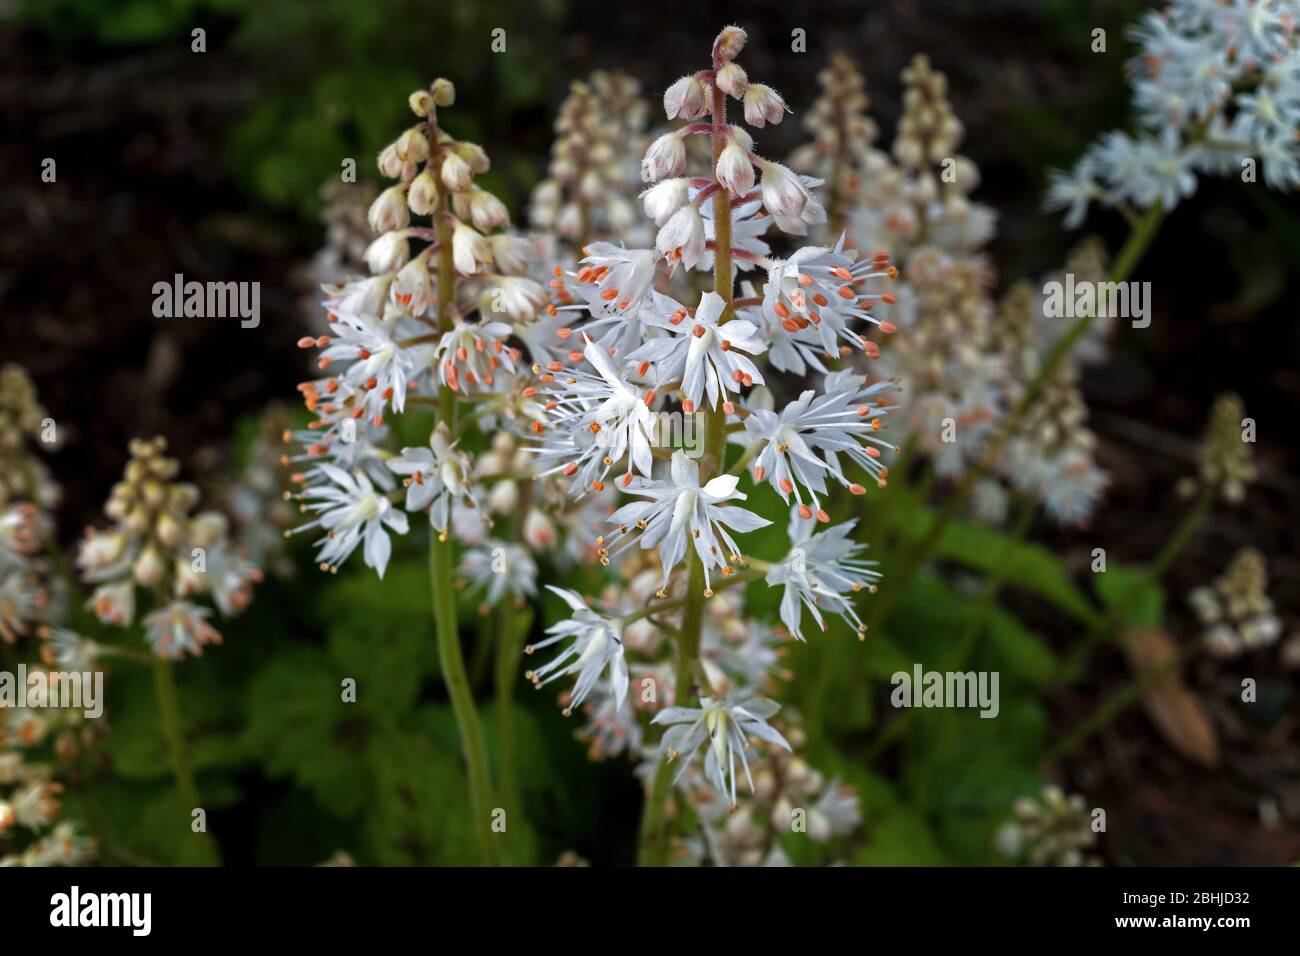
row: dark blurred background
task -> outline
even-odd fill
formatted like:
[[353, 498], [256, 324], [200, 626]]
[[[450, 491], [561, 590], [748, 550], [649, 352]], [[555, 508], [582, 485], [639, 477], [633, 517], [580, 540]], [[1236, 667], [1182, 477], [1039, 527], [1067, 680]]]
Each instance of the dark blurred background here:
[[[861, 67], [886, 144], [899, 112], [900, 70], [919, 51], [949, 75], [953, 106], [968, 131], [961, 151], [977, 161], [984, 181], [976, 196], [1000, 211], [993, 250], [1000, 286], [1057, 267], [1077, 238], [1038, 208], [1048, 167], [1070, 165], [1098, 132], [1127, 122], [1124, 64], [1132, 51], [1123, 30], [1147, 5], [1136, 0], [883, 0], [879, 2], [630, 4], [569, 0], [511, 3], [498, 0], [0, 0], [0, 359], [26, 365], [64, 438], [50, 465], [67, 491], [61, 526], [69, 539], [96, 516], [134, 435], [166, 434], [184, 463], [201, 474], [224, 464], [236, 423], [274, 400], [292, 401], [306, 362], [293, 344], [304, 329], [303, 290], [293, 281], [322, 244], [320, 188], [353, 156], [363, 179], [375, 179], [374, 156], [409, 121], [405, 95], [440, 75], [455, 80], [459, 100], [445, 121], [459, 137], [480, 141], [494, 160], [485, 184], [504, 198], [521, 224], [528, 193], [546, 169], [552, 120], [571, 80], [603, 67], [628, 71], [653, 101], [674, 78], [703, 65], [718, 27], [735, 20], [750, 33], [743, 63], [750, 77], [777, 87], [795, 113], [757, 136], [759, 151], [780, 159], [804, 139], [799, 118], [817, 94], [815, 75], [833, 49], [845, 49]], [[1215, 393], [1235, 389], [1258, 424], [1261, 483], [1242, 510], [1215, 518], [1174, 574], [1174, 595], [1221, 572], [1235, 548], [1251, 542], [1270, 555], [1275, 600], [1287, 620], [1300, 602], [1295, 532], [1300, 486], [1296, 479], [1299, 207], [1296, 199], [1228, 180], [1203, 180], [1197, 197], [1174, 212], [1135, 277], [1154, 285], [1155, 320], [1144, 332], [1120, 329], [1110, 362], [1090, 373], [1085, 389], [1113, 485], [1091, 531], [1124, 560], [1147, 560], [1178, 518], [1172, 483], [1192, 470], [1196, 442]], [[181, 271], [187, 279], [261, 281], [262, 326], [244, 330], [236, 320], [165, 320], [152, 317], [152, 285]], [[1094, 212], [1086, 224], [1115, 250], [1125, 231], [1120, 218]], [[1089, 52], [1090, 31], [1107, 29], [1108, 53]], [[807, 52], [790, 52], [793, 29], [806, 30]], [[495, 28], [506, 30], [507, 52], [489, 52]], [[45, 158], [57, 161], [57, 183], [40, 180]], [[206, 53], [190, 50], [195, 28], [206, 32]]]

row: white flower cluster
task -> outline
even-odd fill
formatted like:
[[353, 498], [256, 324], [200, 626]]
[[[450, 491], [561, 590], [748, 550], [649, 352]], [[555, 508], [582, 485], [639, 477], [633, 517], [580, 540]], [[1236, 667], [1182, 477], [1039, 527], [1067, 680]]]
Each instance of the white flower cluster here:
[[[55, 583], [48, 549], [54, 537], [53, 508], [62, 495], [34, 451], [50, 421], [25, 370], [11, 363], [0, 370], [0, 645], [15, 645], [34, 634], [40, 638], [40, 653], [45, 665], [80, 671], [91, 669], [96, 646], [70, 631], [50, 626], [58, 621], [67, 605]], [[37, 752], [45, 747], [58, 760], [69, 760], [96, 737], [79, 711], [48, 707], [0, 707], [0, 866], [81, 865], [90, 862], [96, 852], [92, 841], [80, 836], [72, 823], [58, 820], [62, 809], [59, 767]], [[29, 676], [46, 669], [35, 662], [26, 664]]]
[[1205, 630], [1204, 639], [1207, 649], [1217, 657], [1231, 657], [1275, 643], [1281, 635], [1282, 625], [1268, 596], [1268, 576], [1266, 559], [1262, 553], [1252, 548], [1243, 548], [1234, 557], [1226, 571], [1209, 586], [1196, 587], [1189, 595], [1189, 602]]
[[1081, 225], [1090, 202], [1146, 209], [1158, 204], [1167, 211], [1195, 192], [1198, 175], [1253, 175], [1256, 164], [1270, 189], [1291, 190], [1300, 184], [1300, 148], [1295, 135], [1300, 124], [1300, 37], [1296, 36], [1300, 3], [1290, 0], [1173, 0], [1161, 11], [1147, 13], [1131, 32], [1142, 51], [1132, 62], [1132, 99], [1140, 129], [1135, 133], [1116, 130], [1103, 135], [1070, 172], [1053, 173], [1046, 203], [1048, 209], [1067, 209], [1066, 228]]
[[[360, 545], [366, 564], [382, 575], [391, 555], [390, 533], [408, 531], [408, 513], [426, 513], [436, 534], [465, 546], [459, 576], [489, 603], [538, 594], [538, 564], [596, 559], [625, 584], [594, 607], [572, 588], [547, 586], [569, 610], [529, 652], [556, 652], [527, 675], [538, 686], [572, 680], [563, 704], [586, 713], [593, 754], [646, 754], [644, 715], [668, 729], [655, 753], [674, 752], [684, 767], [707, 740], [704, 776], [731, 801], [751, 762], [750, 738], [789, 748], [767, 721], [778, 707], [759, 695], [771, 681], [773, 632], [745, 618], [740, 601], [722, 603], [724, 587], [762, 577], [785, 590], [780, 615], [791, 636], [834, 615], [863, 630], [852, 599], [878, 577], [846, 523], [830, 527], [831, 515], [886, 478], [888, 386], [842, 365], [850, 357], [879, 355], [870, 330], [895, 331], [878, 313], [895, 301], [886, 284], [897, 274], [884, 254], [861, 258], [841, 238], [776, 258], [764, 237], [772, 226], [798, 237], [826, 223], [826, 212], [813, 190], [821, 183], [756, 154], [751, 133], [725, 115], [728, 97], [737, 101], [750, 128], [780, 122], [787, 109], [774, 89], [751, 81], [737, 61], [746, 34], [731, 26], [714, 43], [711, 67], [674, 82], [663, 98], [667, 118], [682, 124], [653, 141], [640, 161], [645, 212], [658, 228], [651, 248], [588, 241], [579, 263], [529, 273], [554, 237], [526, 239], [491, 231], [507, 225], [503, 207], [473, 182], [488, 163], [480, 148], [451, 139], [437, 124], [437, 110], [453, 100], [446, 80], [410, 97], [422, 120], [380, 155], [380, 168], [400, 182], [378, 196], [370, 219], [381, 235], [367, 257], [373, 275], [329, 290], [330, 334], [300, 343], [322, 349], [318, 366], [329, 376], [299, 386], [317, 420], [294, 436], [307, 447], [294, 460], [303, 510], [314, 513], [321, 567], [333, 571]], [[771, 565], [743, 558], [743, 536], [771, 523], [745, 507], [744, 479], [769, 485], [791, 508], [790, 554]], [[442, 415], [427, 446], [388, 449], [384, 416], [414, 405], [462, 407], [459, 416]], [[666, 663], [664, 637], [697, 632], [692, 687]], [[610, 115], [612, 93], [595, 83], [581, 91], [587, 125]], [[713, 152], [707, 175], [688, 175], [686, 139], [706, 136]], [[615, 169], [591, 180], [590, 212], [617, 188]], [[714, 271], [714, 290], [700, 293], [689, 272]], [[497, 537], [493, 515], [510, 518], [518, 537]], [[563, 234], [564, 203], [543, 220]], [[765, 277], [761, 292], [736, 278], [737, 274]], [[411, 225], [411, 214], [433, 216], [433, 229]], [[617, 240], [636, 234], [609, 221]], [[573, 160], [571, 143], [555, 159]], [[646, 679], [658, 692], [643, 700]]]

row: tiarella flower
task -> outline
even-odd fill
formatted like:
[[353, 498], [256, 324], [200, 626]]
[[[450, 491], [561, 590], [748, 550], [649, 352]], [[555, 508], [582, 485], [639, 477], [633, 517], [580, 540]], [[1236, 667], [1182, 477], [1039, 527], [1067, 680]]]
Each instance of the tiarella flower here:
[[521, 602], [536, 595], [537, 565], [529, 551], [517, 543], [504, 542], [489, 538], [480, 546], [466, 550], [459, 569], [473, 591], [483, 591], [486, 603], [495, 606], [506, 594]]
[[648, 362], [654, 365], [658, 385], [678, 380], [685, 395], [683, 411], [693, 414], [705, 396], [710, 407], [716, 407], [727, 389], [738, 393], [742, 387], [763, 383], [762, 374], [746, 353], [757, 356], [766, 348], [752, 323], [743, 319], [735, 319], [720, 325], [726, 304], [717, 293], [705, 292], [693, 317], [673, 299], [656, 294], [654, 311], [641, 315], [644, 323], [664, 330], [670, 334], [649, 341], [628, 355], [629, 363]]
[[128, 627], [134, 618], [135, 602], [135, 590], [133, 581], [128, 580], [101, 585], [95, 589], [87, 603], [101, 622]]
[[824, 843], [833, 837], [851, 833], [861, 824], [861, 809], [857, 794], [853, 789], [836, 779], [829, 783], [809, 811], [807, 833], [812, 840]]
[[[734, 267], [742, 272], [756, 269], [771, 254], [771, 247], [761, 238], [770, 230], [771, 222], [764, 213], [761, 201], [756, 200], [743, 204], [733, 205], [731, 235]], [[712, 202], [706, 202], [700, 207], [705, 227], [706, 250], [697, 264], [698, 269], [704, 271], [712, 270], [714, 263], [714, 252], [706, 244], [716, 243], [716, 225], [713, 218], [714, 208]]]
[[86, 581], [100, 581], [121, 576], [132, 563], [132, 556], [129, 550], [126, 536], [118, 531], [98, 531], [89, 528], [79, 545], [76, 563]]
[[643, 202], [646, 215], [653, 219], [657, 227], [662, 225], [676, 212], [688, 203], [690, 182], [689, 178], [673, 178], [662, 181], [639, 194]]
[[19, 637], [27, 634], [30, 629], [29, 623], [34, 621], [47, 601], [47, 595], [35, 575], [18, 570], [0, 576], [0, 640], [10, 644], [16, 643]]
[[754, 788], [749, 766], [749, 738], [756, 738], [790, 751], [791, 747], [784, 737], [766, 722], [781, 708], [773, 701], [759, 697], [740, 700], [715, 700], [701, 696], [698, 708], [668, 707], [656, 714], [651, 723], [668, 727], [661, 741], [661, 751], [671, 760], [682, 760], [674, 781], [681, 779], [702, 744], [707, 744], [703, 767], [705, 778], [718, 792], [736, 803], [736, 762], [738, 757], [752, 793]]
[[541, 445], [534, 449], [542, 477], [561, 472], [572, 480], [575, 497], [588, 489], [601, 490], [610, 471], [626, 457], [627, 463], [624, 485], [631, 480], [633, 469], [650, 478], [653, 464], [651, 441], [655, 434], [656, 420], [648, 405], [654, 394], [636, 388], [617, 370], [602, 347], [588, 340], [581, 354], [595, 371], [594, 375], [580, 368], [548, 370], [541, 375], [539, 391], [547, 398], [544, 423], [535, 429], [541, 435]]
[[739, 550], [727, 529], [743, 533], [767, 526], [770, 522], [742, 508], [724, 502], [746, 500], [746, 495], [735, 490], [739, 479], [733, 475], [720, 475], [700, 486], [697, 463], [678, 450], [671, 458], [670, 481], [633, 481], [623, 491], [649, 500], [619, 507], [606, 521], [619, 527], [613, 538], [613, 547], [607, 547], [605, 538], [598, 539], [602, 562], [638, 539], [643, 549], [657, 547], [663, 570], [661, 592], [665, 590], [672, 571], [685, 557], [688, 544], [692, 544], [704, 567], [706, 594], [712, 594], [710, 569], [717, 568], [727, 577], [735, 571], [731, 564], [739, 559]]
[[801, 625], [802, 611], [805, 606], [823, 632], [828, 628], [822, 612], [839, 615], [862, 636], [866, 629], [851, 602], [851, 597], [863, 588], [873, 589], [881, 574], [873, 569], [878, 562], [862, 560], [856, 556], [867, 547], [849, 537], [857, 523], [855, 519], [813, 534], [814, 524], [800, 517], [796, 509], [792, 514], [789, 528], [792, 548], [785, 559], [771, 568], [764, 579], [771, 586], [785, 586], [780, 611], [782, 621], [795, 638], [804, 641]]
[[403, 412], [409, 379], [428, 362], [431, 352], [427, 347], [411, 349], [400, 347], [380, 322], [363, 316], [336, 313], [336, 320], [329, 325], [333, 334], [320, 357], [320, 368], [326, 368], [336, 362], [351, 362], [340, 377], [365, 395], [362, 406], [369, 417], [379, 416], [388, 402], [397, 413]]
[[576, 675], [576, 683], [564, 712], [566, 716], [582, 704], [596, 686], [602, 674], [607, 672], [614, 709], [621, 708], [626, 697], [629, 682], [620, 624], [591, 611], [577, 592], [548, 585], [548, 589], [562, 599], [573, 612], [570, 618], [556, 623], [547, 629], [547, 638], [524, 649], [529, 654], [566, 640], [572, 640], [559, 655], [543, 666], [524, 674], [538, 688], [561, 677]]
[[513, 371], [518, 357], [516, 350], [504, 345], [513, 328], [505, 322], [485, 322], [475, 326], [456, 318], [453, 329], [442, 336], [437, 346], [435, 354], [440, 383], [450, 388], [468, 394], [472, 389], [491, 388], [494, 384], [499, 369], [503, 368], [508, 372]]
[[475, 229], [484, 233], [509, 225], [509, 213], [504, 203], [493, 194], [483, 189], [474, 188], [465, 192], [457, 193], [452, 196], [452, 203], [455, 214], [462, 219], [469, 219]]
[[655, 182], [670, 177], [679, 177], [685, 168], [685, 145], [681, 132], [669, 132], [656, 139], [647, 150], [641, 163], [641, 177], [643, 182]]
[[146, 615], [144, 621], [146, 640], [155, 654], [162, 658], [179, 659], [188, 653], [196, 656], [201, 655], [204, 645], [221, 643], [221, 636], [206, 620], [212, 613], [209, 608], [199, 606], [179, 599]]
[[95, 661], [101, 653], [100, 645], [66, 628], [41, 628], [40, 635], [42, 640], [41, 655], [42, 659], [47, 665], [67, 671], [87, 672], [93, 669]]
[[223, 616], [230, 617], [242, 612], [251, 601], [252, 586], [263, 579], [262, 571], [232, 548], [228, 542], [222, 541], [206, 549], [206, 584], [214, 602]]
[[604, 242], [592, 242], [585, 247], [585, 255], [576, 274], [577, 282], [576, 291], [583, 298], [592, 317], [597, 319], [626, 315], [638, 311], [652, 287], [655, 276], [656, 255], [651, 249], [627, 249]]
[[361, 472], [348, 473], [333, 465], [322, 464], [318, 467], [330, 483], [306, 487], [299, 496], [306, 502], [304, 509], [319, 514], [312, 521], [295, 529], [299, 531], [320, 527], [326, 535], [315, 543], [319, 548], [317, 560], [323, 570], [334, 572], [362, 542], [365, 565], [374, 569], [382, 580], [391, 552], [388, 530], [405, 535], [409, 526], [405, 514], [393, 508], [387, 497], [376, 492], [370, 480]]
[[880, 252], [871, 259], [857, 261], [843, 251], [845, 238], [843, 233], [833, 248], [811, 246], [802, 248], [785, 260], [779, 260], [770, 267], [761, 310], [770, 322], [777, 320], [787, 332], [794, 333], [811, 328], [810, 334], [819, 341], [826, 357], [837, 357], [840, 338], [874, 358], [879, 356], [879, 348], [848, 326], [851, 320], [861, 320], [876, 325], [887, 335], [896, 330], [893, 323], [877, 319], [870, 311], [883, 304], [893, 304], [896, 298], [890, 293], [857, 288], [872, 281], [897, 277], [897, 269], [889, 265], [888, 257]]
[[738, 64], [732, 62], [724, 65], [716, 74], [714, 82], [719, 89], [736, 99], [742, 99], [748, 87], [748, 80], [744, 69]]
[[656, 250], [672, 265], [681, 264], [687, 269], [693, 269], [704, 254], [706, 241], [703, 220], [697, 207], [692, 204], [687, 204], [674, 213], [660, 229], [656, 237]]
[[[753, 472], [756, 482], [766, 479], [788, 504], [792, 493], [797, 503], [796, 512], [806, 519], [830, 520], [817, 496], [826, 494], [825, 478], [829, 476], [857, 496], [866, 490], [844, 476], [837, 457], [841, 452], [868, 471], [881, 484], [886, 471], [880, 461], [881, 449], [895, 451], [893, 444], [877, 437], [883, 410], [870, 403], [880, 393], [897, 387], [890, 381], [863, 388], [864, 379], [842, 375], [827, 386], [837, 388], [819, 397], [809, 389], [779, 414], [755, 408], [745, 422], [746, 431], [755, 441], [764, 443], [756, 457]], [[811, 507], [802, 500], [800, 485], [811, 495]]]
[[383, 315], [394, 277], [388, 273], [367, 278], [355, 279], [340, 285], [328, 285], [323, 288], [329, 297], [326, 306], [332, 313], [362, 315], [376, 319]]
[[[389, 459], [388, 466], [394, 473], [404, 476], [406, 490], [405, 507], [407, 511], [418, 512], [428, 509], [432, 528], [446, 535], [453, 499], [466, 502], [477, 511], [479, 507], [470, 487], [468, 478], [470, 467], [468, 456], [456, 449], [445, 424], [440, 422], [431, 435], [429, 447], [404, 447], [400, 456]], [[403, 520], [400, 533], [405, 533], [405, 516]]]

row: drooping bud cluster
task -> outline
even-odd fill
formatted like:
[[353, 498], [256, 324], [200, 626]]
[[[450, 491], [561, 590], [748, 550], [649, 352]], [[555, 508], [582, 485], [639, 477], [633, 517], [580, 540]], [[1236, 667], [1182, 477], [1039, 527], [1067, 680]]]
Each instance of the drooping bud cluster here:
[[44, 464], [30, 451], [42, 439], [47, 427], [48, 415], [37, 399], [35, 387], [24, 369], [16, 364], [9, 363], [0, 368], [0, 459], [4, 464], [0, 477], [0, 506], [23, 499], [37, 503], [43, 508], [53, 507], [58, 503], [59, 489], [50, 478]]
[[573, 81], [555, 124], [556, 136], [546, 177], [534, 190], [529, 208], [529, 223], [533, 228], [549, 232], [578, 245], [600, 236], [619, 235], [638, 245], [637, 229], [642, 221], [635, 210], [639, 164], [648, 109], [635, 79], [616, 71], [597, 71], [586, 81]]
[[76, 560], [85, 581], [97, 585], [88, 603], [102, 622], [126, 627], [135, 619], [138, 587], [153, 596], [153, 609], [144, 619], [147, 642], [158, 656], [174, 658], [201, 653], [204, 644], [220, 642], [220, 635], [208, 621], [212, 610], [193, 602], [191, 598], [208, 594], [224, 617], [236, 615], [248, 605], [253, 584], [261, 579], [261, 571], [229, 541], [229, 523], [224, 514], [216, 511], [193, 512], [200, 499], [197, 487], [177, 480], [180, 463], [166, 455], [167, 442], [160, 436], [151, 440], [135, 439], [129, 445], [130, 456], [121, 481], [114, 485], [104, 511], [114, 524], [106, 530], [87, 529]]
[[1210, 585], [1197, 587], [1189, 594], [1189, 602], [1205, 631], [1203, 639], [1208, 650], [1217, 657], [1232, 657], [1273, 644], [1281, 635], [1282, 625], [1268, 596], [1268, 576], [1266, 558], [1257, 549], [1247, 547], [1239, 550], [1224, 573]]
[[1047, 785], [1038, 799], [1026, 797], [1017, 800], [1013, 806], [1013, 818], [1001, 826], [995, 835], [995, 846], [1002, 855], [1023, 865], [1072, 867], [1101, 865], [1101, 859], [1095, 855], [1098, 834], [1093, 830], [1093, 820], [1083, 797], [1078, 794], [1067, 795], [1056, 785]]

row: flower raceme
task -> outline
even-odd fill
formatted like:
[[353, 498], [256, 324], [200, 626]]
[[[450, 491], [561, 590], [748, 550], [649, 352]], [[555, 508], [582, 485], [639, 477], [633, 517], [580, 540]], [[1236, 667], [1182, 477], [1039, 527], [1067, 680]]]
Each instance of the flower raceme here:
[[[870, 333], [891, 334], [889, 283], [897, 274], [884, 253], [862, 256], [841, 237], [775, 257], [765, 238], [773, 227], [797, 237], [827, 221], [814, 179], [760, 156], [748, 130], [780, 122], [788, 109], [773, 88], [752, 81], [739, 62], [745, 31], [728, 26], [714, 43], [711, 66], [674, 82], [664, 96], [665, 115], [684, 124], [653, 141], [640, 159], [644, 209], [655, 230], [618, 232], [607, 190], [624, 181], [606, 165], [589, 177], [577, 133], [607, 106], [592, 99], [629, 86], [613, 79], [574, 90], [548, 184], [532, 199], [546, 233], [527, 237], [510, 233], [508, 211], [475, 182], [488, 158], [442, 131], [433, 109], [380, 155], [381, 172], [399, 181], [376, 200], [369, 223], [384, 232], [367, 261], [373, 273], [326, 289], [331, 334], [302, 340], [321, 352], [320, 377], [299, 387], [316, 421], [294, 435], [306, 448], [293, 457], [300, 500], [320, 530], [318, 562], [331, 571], [360, 546], [364, 562], [382, 575], [409, 515], [424, 513], [438, 539], [464, 547], [460, 575], [489, 602], [533, 597], [548, 565], [563, 569], [588, 554], [611, 576], [598, 606], [570, 587], [546, 585], [570, 610], [528, 652], [556, 648], [556, 657], [526, 674], [537, 687], [572, 680], [564, 708], [585, 711], [594, 750], [691, 754], [708, 740], [703, 778], [734, 802], [737, 758], [749, 778], [749, 737], [789, 750], [785, 737], [766, 723], [778, 705], [755, 696], [778, 666], [773, 628], [748, 619], [739, 588], [722, 603], [714, 593], [761, 576], [784, 590], [781, 619], [797, 637], [805, 608], [823, 630], [830, 615], [860, 627], [852, 597], [878, 575], [849, 536], [853, 521], [827, 529], [834, 488], [853, 500], [886, 479], [888, 400], [897, 384], [873, 377], [867, 364], [880, 352]], [[792, 560], [771, 566], [744, 557], [744, 536], [772, 522], [744, 506], [748, 481], [771, 485], [792, 507]], [[427, 447], [393, 449], [385, 418], [420, 406], [437, 408], [439, 420]], [[594, 212], [586, 221], [616, 230], [587, 240], [576, 264], [556, 251], [576, 235], [570, 203]], [[688, 172], [687, 136], [709, 135], [716, 160]], [[655, 679], [659, 699], [626, 704], [633, 674]], [[662, 416], [697, 425], [706, 449], [663, 430]], [[660, 747], [641, 748], [649, 717], [667, 729]], [[693, 630], [681, 667], [675, 675], [668, 650]], [[717, 271], [714, 288], [700, 293], [689, 272]], [[730, 280], [736, 273], [758, 277], [763, 291]]]

